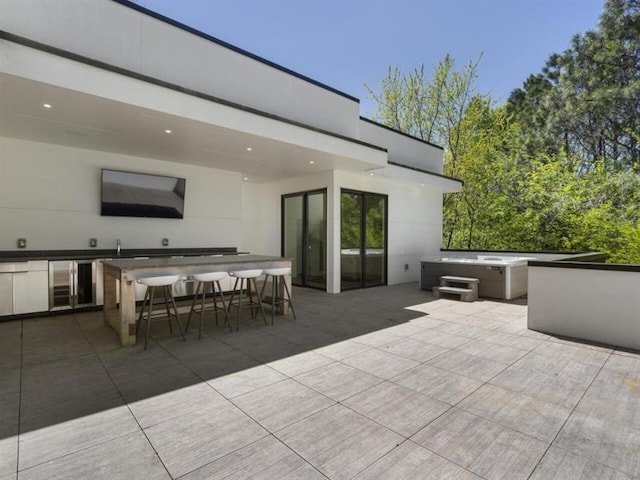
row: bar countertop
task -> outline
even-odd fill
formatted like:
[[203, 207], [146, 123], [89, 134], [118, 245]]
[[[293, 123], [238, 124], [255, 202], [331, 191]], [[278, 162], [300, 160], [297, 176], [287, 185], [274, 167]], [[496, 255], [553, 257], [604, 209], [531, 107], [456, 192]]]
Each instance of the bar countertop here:
[[[136, 343], [136, 304], [135, 281], [144, 278], [168, 275], [178, 275], [184, 278], [197, 273], [220, 271], [230, 272], [236, 270], [275, 268], [292, 266], [292, 259], [275, 256], [243, 254], [236, 255], [211, 256], [197, 256], [152, 258], [106, 259], [102, 261], [104, 280], [104, 323], [111, 326], [119, 334], [121, 345], [132, 345]], [[286, 275], [284, 281], [290, 283], [290, 276]]]
[[194, 256], [176, 257], [129, 258], [111, 259], [102, 262], [106, 265], [110, 265], [123, 270], [129, 269], [148, 268], [176, 267], [187, 266], [207, 266], [224, 265], [236, 263], [240, 263], [244, 264], [253, 262], [284, 261], [291, 261], [291, 259], [275, 256], [258, 255], [248, 254], [240, 254], [238, 255]]
[[219, 270], [226, 271], [235, 264], [241, 265], [243, 269], [250, 268], [255, 264], [255, 268], [267, 268], [291, 265], [291, 259], [275, 256], [244, 254], [239, 255], [207, 256], [166, 257], [146, 258], [125, 258], [104, 260], [103, 265], [107, 268], [114, 269], [118, 271], [125, 272], [125, 276], [134, 278], [151, 270], [156, 275], [178, 273], [190, 275], [201, 272], [206, 272]]

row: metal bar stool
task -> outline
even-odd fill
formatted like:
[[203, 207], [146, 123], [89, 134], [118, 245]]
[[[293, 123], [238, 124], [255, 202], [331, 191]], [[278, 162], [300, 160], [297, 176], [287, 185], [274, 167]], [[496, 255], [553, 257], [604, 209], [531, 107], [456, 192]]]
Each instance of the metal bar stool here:
[[207, 284], [211, 284], [211, 289], [212, 303], [216, 325], [218, 325], [218, 311], [220, 308], [216, 300], [216, 285], [225, 315], [225, 321], [228, 325], [231, 332], [232, 328], [229, 313], [220, 284], [220, 281], [228, 277], [228, 272], [210, 272], [194, 274], [193, 278], [198, 282], [185, 328], [185, 331], [188, 331], [192, 314], [197, 311], [196, 302], [198, 295], [201, 295], [200, 310], [199, 333], [198, 339], [201, 339], [202, 333], [202, 326], [205, 308], [206, 288]]
[[[139, 326], [144, 316], [145, 307], [148, 307], [148, 313], [146, 319], [146, 330], [144, 348], [146, 350], [150, 331], [151, 317], [156, 287], [161, 287], [165, 305], [170, 331], [172, 334], [171, 317], [174, 317], [178, 325], [183, 341], [185, 340], [184, 334], [173, 295], [170, 287], [179, 280], [180, 275], [164, 275], [166, 276], [150, 277], [137, 279], [137, 282], [147, 287], [141, 310], [136, 326], [136, 336], [138, 333]], [[171, 312], [170, 304], [173, 309]]]
[[[254, 313], [254, 308], [257, 316], [257, 309], [259, 308], [263, 317], [264, 324], [267, 325], [266, 317], [264, 311], [261, 298], [254, 280], [262, 274], [262, 270], [255, 269], [253, 270], [241, 270], [229, 273], [229, 275], [236, 278], [233, 291], [229, 305], [229, 309], [232, 307], [238, 308], [238, 315], [236, 325], [236, 331], [238, 331], [241, 317], [242, 307], [243, 304], [250, 304], [252, 318], [255, 318]], [[246, 283], [248, 299], [243, 299], [243, 288]], [[239, 300], [237, 304], [233, 304], [237, 292], [239, 295]], [[253, 295], [257, 297], [257, 307], [254, 306]]]
[[[288, 304], [292, 312], [294, 320], [296, 320], [296, 316], [291, 297], [291, 294], [284, 276], [291, 274], [291, 267], [282, 267], [280, 268], [270, 268], [263, 271], [265, 275], [265, 280], [263, 284], [260, 296], [264, 299], [264, 291], [271, 276], [271, 323], [274, 324], [274, 314], [276, 305], [283, 305]], [[278, 289], [280, 281], [284, 287], [286, 297], [279, 296], [279, 291]]]

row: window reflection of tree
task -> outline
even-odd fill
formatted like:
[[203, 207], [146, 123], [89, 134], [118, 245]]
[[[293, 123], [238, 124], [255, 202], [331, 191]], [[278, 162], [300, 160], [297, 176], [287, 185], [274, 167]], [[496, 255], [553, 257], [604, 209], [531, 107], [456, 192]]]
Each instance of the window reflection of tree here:
[[343, 193], [341, 205], [341, 249], [359, 249], [361, 244], [361, 196], [353, 194]]

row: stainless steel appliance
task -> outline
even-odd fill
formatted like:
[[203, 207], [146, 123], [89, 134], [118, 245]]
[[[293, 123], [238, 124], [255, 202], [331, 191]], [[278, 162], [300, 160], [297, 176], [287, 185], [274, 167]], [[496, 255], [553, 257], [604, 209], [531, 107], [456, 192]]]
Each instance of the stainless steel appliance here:
[[49, 307], [50, 311], [92, 306], [96, 305], [96, 264], [95, 260], [65, 260], [61, 261], [49, 261]]

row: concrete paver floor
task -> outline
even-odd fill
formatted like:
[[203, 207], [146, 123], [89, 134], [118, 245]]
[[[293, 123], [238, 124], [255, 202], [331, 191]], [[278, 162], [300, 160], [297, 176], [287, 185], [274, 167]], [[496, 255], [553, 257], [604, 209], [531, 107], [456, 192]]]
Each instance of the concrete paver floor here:
[[153, 323], [150, 346], [119, 347], [114, 333], [102, 324], [102, 312], [83, 312], [0, 323], [0, 479], [333, 479], [509, 479], [640, 479], [640, 354], [558, 339], [526, 329], [527, 302], [480, 301], [469, 303], [437, 298], [411, 284], [346, 292], [339, 295], [297, 288], [294, 297], [298, 319], [277, 316], [275, 325], [264, 326], [261, 320], [244, 319], [239, 332], [230, 333], [207, 317], [203, 339], [197, 340], [197, 328], [190, 329], [186, 343], [169, 334], [166, 322]]

